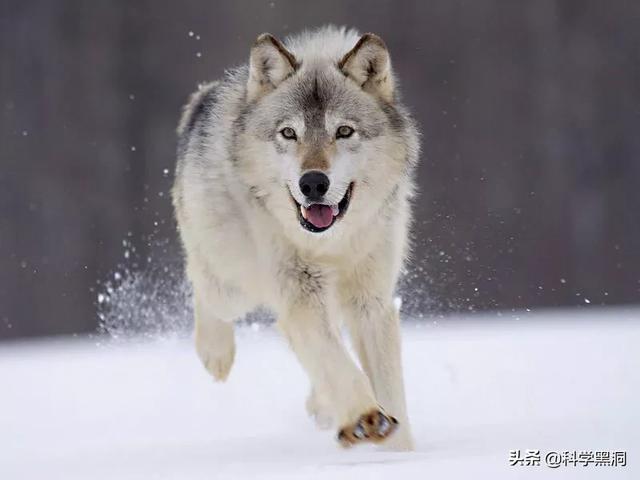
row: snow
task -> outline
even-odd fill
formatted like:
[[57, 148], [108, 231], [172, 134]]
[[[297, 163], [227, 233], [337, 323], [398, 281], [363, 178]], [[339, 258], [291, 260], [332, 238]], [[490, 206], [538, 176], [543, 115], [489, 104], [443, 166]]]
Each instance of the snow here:
[[[495, 315], [448, 318], [435, 322], [404, 324], [404, 355], [409, 409], [418, 451], [410, 453], [385, 452], [370, 445], [342, 451], [333, 440], [334, 431], [317, 431], [303, 409], [309, 383], [275, 328], [238, 328], [237, 358], [227, 384], [215, 384], [200, 365], [189, 340], [179, 338], [118, 341], [82, 338], [0, 343], [0, 479], [149, 479], [342, 478], [346, 479], [393, 478], [445, 479], [558, 478], [600, 479], [640, 478], [640, 311], [584, 308], [576, 312], [521, 313], [497, 320]], [[509, 452], [516, 449], [550, 451], [627, 451], [627, 467], [590, 466], [533, 467], [509, 466]]]

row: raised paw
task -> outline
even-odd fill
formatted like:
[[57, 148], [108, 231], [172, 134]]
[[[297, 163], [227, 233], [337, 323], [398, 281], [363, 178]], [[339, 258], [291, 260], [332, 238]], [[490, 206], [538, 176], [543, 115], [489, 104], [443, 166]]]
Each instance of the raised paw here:
[[229, 374], [234, 361], [235, 353], [235, 349], [228, 350], [224, 352], [219, 352], [211, 350], [203, 350], [199, 350], [199, 354], [203, 364], [216, 381], [225, 382]]
[[381, 409], [375, 409], [359, 417], [358, 421], [351, 425], [343, 427], [338, 433], [337, 439], [343, 447], [350, 447], [356, 444], [365, 442], [380, 443], [387, 439], [398, 428], [398, 421], [393, 417], [386, 414]]
[[235, 343], [233, 335], [233, 328], [231, 324], [219, 324], [217, 329], [213, 331], [202, 329], [196, 329], [196, 350], [204, 366], [217, 381], [225, 381], [229, 374], [235, 358]]

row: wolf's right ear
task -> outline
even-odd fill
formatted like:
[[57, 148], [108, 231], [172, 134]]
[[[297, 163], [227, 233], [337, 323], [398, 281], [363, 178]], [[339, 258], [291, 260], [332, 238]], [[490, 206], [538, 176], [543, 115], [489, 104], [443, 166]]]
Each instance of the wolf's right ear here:
[[296, 59], [292, 53], [288, 51], [280, 41], [270, 34], [266, 33], [259, 36], [256, 40], [251, 50], [249, 66], [249, 76], [247, 86], [247, 100], [250, 102], [259, 98], [263, 95], [274, 89], [285, 79], [296, 71], [298, 64]]

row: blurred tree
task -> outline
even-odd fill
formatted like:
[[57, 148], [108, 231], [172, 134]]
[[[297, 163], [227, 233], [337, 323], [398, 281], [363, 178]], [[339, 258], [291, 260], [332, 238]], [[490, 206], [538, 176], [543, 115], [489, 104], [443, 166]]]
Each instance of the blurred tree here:
[[424, 154], [419, 173], [421, 195], [416, 203], [414, 286], [426, 286], [429, 310], [537, 307], [638, 302], [640, 290], [640, 193], [640, 67], [640, 3], [632, 1], [542, 0], [526, 4], [448, 0], [393, 2], [388, 0], [315, 2], [277, 1], [210, 2], [205, 0], [114, 2], [7, 0], [0, 5], [0, 338], [95, 330], [96, 283], [109, 277], [133, 242], [143, 264], [150, 253], [150, 238], [171, 240], [163, 255], [172, 260], [179, 256], [168, 195], [175, 152], [174, 130], [181, 105], [198, 82], [219, 77], [225, 68], [245, 62], [251, 42], [263, 30], [282, 36], [301, 29], [331, 23], [351, 25], [381, 34], [389, 45], [407, 100], [424, 130]]

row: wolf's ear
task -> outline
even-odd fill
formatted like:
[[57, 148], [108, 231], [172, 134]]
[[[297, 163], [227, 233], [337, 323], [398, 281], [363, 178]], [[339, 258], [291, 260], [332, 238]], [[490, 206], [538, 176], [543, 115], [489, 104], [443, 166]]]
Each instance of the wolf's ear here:
[[275, 88], [285, 79], [290, 75], [295, 72], [298, 64], [296, 58], [284, 47], [280, 41], [270, 34], [266, 33], [259, 36], [256, 40], [251, 50], [249, 66], [249, 75], [247, 87], [247, 91], [248, 101], [253, 101]]
[[338, 62], [338, 67], [344, 74], [352, 79], [366, 91], [388, 102], [393, 101], [394, 91], [394, 82], [388, 50], [383, 40], [375, 34], [367, 33], [361, 37], [353, 48]]

